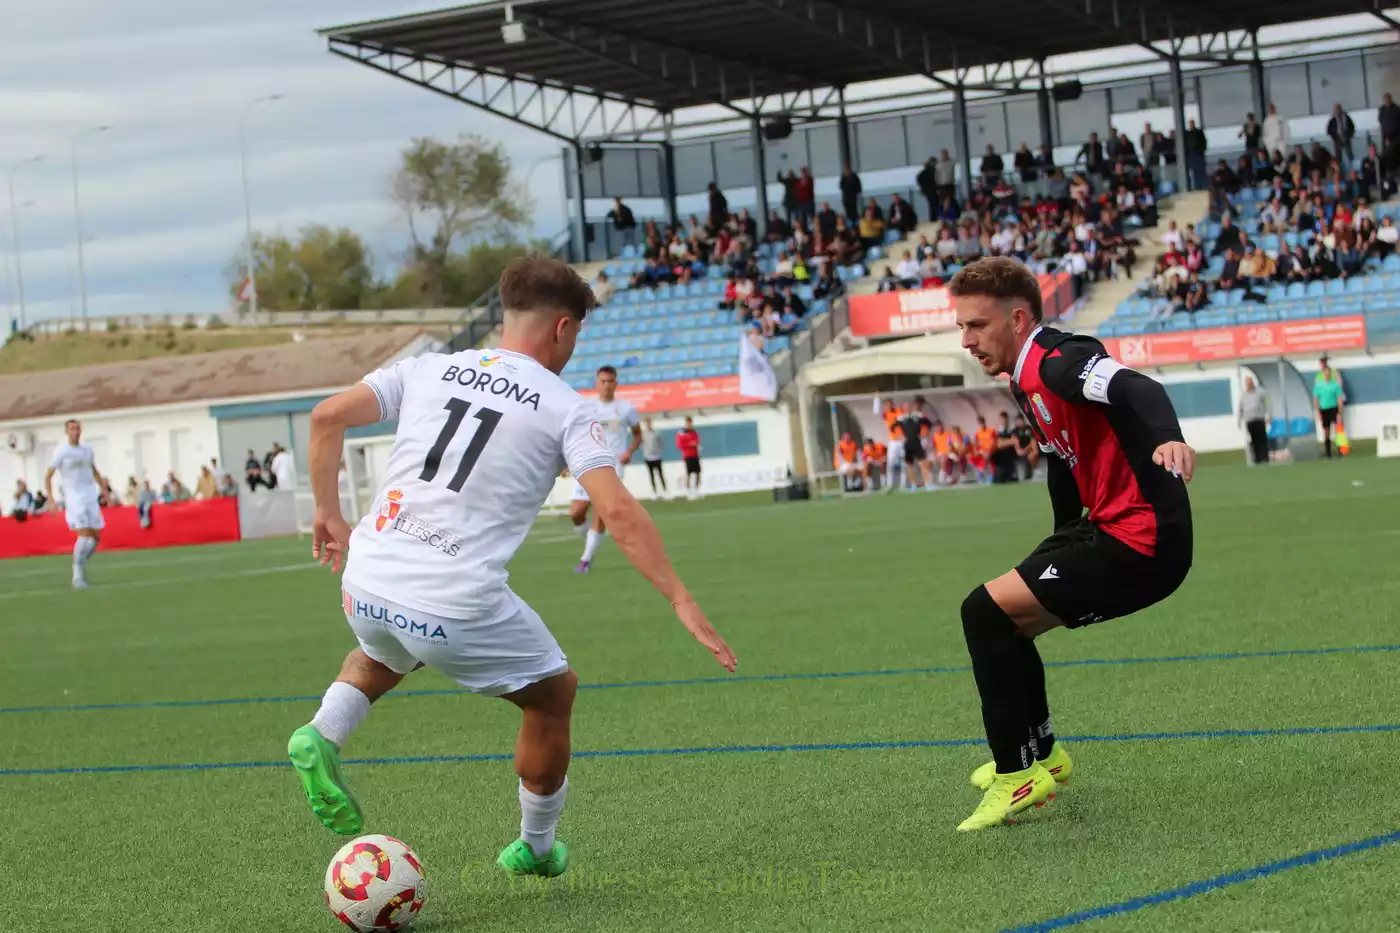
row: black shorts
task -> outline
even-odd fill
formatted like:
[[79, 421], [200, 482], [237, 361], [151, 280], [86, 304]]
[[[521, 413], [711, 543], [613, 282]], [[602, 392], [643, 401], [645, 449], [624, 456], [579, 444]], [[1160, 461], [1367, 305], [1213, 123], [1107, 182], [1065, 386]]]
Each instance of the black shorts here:
[[1320, 409], [1319, 413], [1323, 430], [1326, 431], [1333, 428], [1337, 424], [1339, 411], [1337, 407]]
[[906, 464], [912, 464], [925, 460], [925, 456], [921, 440], [917, 438], [906, 438], [904, 445], [904, 460]]
[[1165, 599], [1178, 589], [1190, 570], [1191, 552], [1190, 544], [1162, 547], [1154, 557], [1144, 555], [1105, 532], [1084, 517], [1070, 523], [1044, 541], [1015, 568], [1038, 601], [1070, 629], [1135, 613]]
[[701, 474], [700, 457], [685, 457], [684, 462], [685, 470], [687, 475], [697, 475]]

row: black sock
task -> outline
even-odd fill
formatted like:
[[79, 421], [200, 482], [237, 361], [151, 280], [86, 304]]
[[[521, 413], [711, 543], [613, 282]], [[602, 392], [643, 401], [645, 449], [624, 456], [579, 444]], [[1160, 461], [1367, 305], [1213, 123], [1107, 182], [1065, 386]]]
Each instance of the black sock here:
[[1021, 651], [1025, 680], [1027, 723], [1033, 753], [1037, 760], [1043, 760], [1049, 756], [1055, 741], [1048, 705], [1043, 664], [1033, 639], [1022, 637]]
[[1331, 459], [1333, 455], [1333, 443], [1330, 436], [1325, 436], [1325, 455], [1327, 459]]
[[985, 730], [998, 773], [1011, 773], [1028, 768], [1034, 759], [1030, 749], [1027, 722], [1024, 663], [1020, 642], [1024, 641], [1013, 622], [997, 604], [983, 586], [973, 591], [962, 604], [962, 619], [965, 636], [981, 701]]

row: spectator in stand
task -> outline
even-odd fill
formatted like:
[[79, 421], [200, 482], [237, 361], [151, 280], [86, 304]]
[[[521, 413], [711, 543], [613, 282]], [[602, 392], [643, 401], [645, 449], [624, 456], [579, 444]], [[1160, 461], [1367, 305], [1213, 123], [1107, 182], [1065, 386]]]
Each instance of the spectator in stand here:
[[1062, 260], [1060, 268], [1071, 276], [1072, 287], [1075, 300], [1083, 296], [1089, 273], [1088, 261], [1077, 239], [1070, 243], [1068, 254]]
[[1188, 124], [1183, 143], [1185, 153], [1189, 187], [1193, 190], [1200, 190], [1206, 187], [1207, 183], [1206, 161], [1207, 141], [1204, 133], [1197, 125], [1193, 118]]
[[884, 238], [885, 222], [880, 215], [878, 207], [872, 203], [866, 207], [865, 213], [859, 223], [859, 237], [861, 246], [866, 250], [882, 244]]
[[1286, 151], [1290, 144], [1290, 134], [1288, 121], [1279, 115], [1275, 104], [1271, 102], [1268, 106], [1268, 111], [1262, 126], [1261, 134], [1261, 141], [1264, 148], [1270, 154]]
[[863, 190], [860, 177], [847, 162], [843, 167], [843, 171], [839, 183], [845, 215], [848, 221], [855, 224], [861, 216], [859, 208], [860, 196]]
[[935, 247], [935, 252], [939, 259], [946, 264], [957, 263], [959, 253], [959, 245], [954, 233], [954, 228], [946, 223], [941, 227]]
[[989, 143], [986, 147], [986, 151], [979, 168], [979, 172], [985, 183], [990, 184], [1001, 177], [1004, 171], [1004, 163], [1001, 157], [997, 152], [994, 144]]
[[168, 475], [167, 482], [162, 486], [161, 499], [167, 504], [175, 502], [185, 502], [190, 500], [191, 496], [189, 490], [171, 471]]
[[1168, 229], [1161, 235], [1160, 242], [1167, 247], [1168, 252], [1185, 253], [1185, 240], [1175, 220], [1170, 220], [1168, 224]]
[[947, 149], [940, 150], [940, 156], [935, 168], [935, 181], [938, 192], [944, 197], [953, 197], [956, 191], [957, 164]]
[[1145, 123], [1144, 128], [1139, 140], [1139, 147], [1140, 159], [1142, 166], [1151, 169], [1156, 167], [1160, 160], [1159, 153], [1160, 135], [1155, 132], [1149, 123]]
[[613, 206], [606, 216], [619, 236], [619, 241], [624, 245], [633, 245], [636, 241], [637, 222], [633, 212], [619, 197], [614, 199]]
[[1023, 183], [1034, 183], [1038, 178], [1038, 173], [1035, 156], [1027, 143], [1023, 141], [1013, 158], [1013, 165]]
[[1105, 144], [1105, 152], [1108, 163], [1112, 163], [1116, 162], [1121, 153], [1121, 136], [1116, 127], [1110, 126]]
[[1080, 149], [1076, 157], [1076, 162], [1083, 161], [1086, 169], [1090, 174], [1101, 176], [1106, 174], [1107, 164], [1104, 147], [1096, 132], [1091, 132], [1089, 138]]
[[1258, 122], [1254, 113], [1249, 113], [1236, 138], [1244, 140], [1245, 153], [1251, 156], [1258, 150], [1262, 141], [1263, 131], [1262, 125]]
[[736, 222], [739, 233], [747, 239], [747, 243], [751, 245], [758, 242], [758, 229], [757, 222], [751, 215], [748, 208], [742, 208], [737, 217]]
[[274, 453], [271, 463], [271, 471], [275, 477], [278, 488], [291, 489], [297, 487], [297, 479], [294, 460], [292, 454], [279, 443], [274, 443], [273, 448]]
[[919, 262], [919, 271], [922, 287], [934, 287], [944, 284], [948, 277], [945, 267], [935, 252], [928, 252]]
[[821, 210], [816, 214], [816, 227], [825, 239], [830, 240], [836, 235], [838, 215], [828, 202], [824, 201], [821, 206]]
[[921, 193], [925, 197], [928, 207], [928, 217], [931, 222], [937, 220], [939, 204], [942, 198], [942, 194], [937, 183], [937, 159], [930, 157], [916, 176], [915, 182]]
[[1256, 248], [1253, 244], [1246, 246], [1245, 255], [1240, 263], [1239, 274], [1243, 287], [1250, 293], [1267, 288], [1275, 273], [1275, 262], [1266, 251]]
[[1291, 213], [1287, 204], [1276, 195], [1258, 212], [1262, 231], [1266, 233], [1281, 233], [1286, 231], [1289, 227]]
[[896, 271], [900, 287], [908, 289], [921, 287], [922, 279], [919, 262], [914, 257], [911, 251], [907, 250], [903, 253], [903, 258], [898, 265]]
[[1229, 291], [1241, 287], [1240, 275], [1241, 257], [1235, 248], [1226, 250], [1224, 263], [1215, 286], [1221, 291]]
[[1396, 227], [1391, 217], [1387, 216], [1382, 219], [1375, 236], [1375, 243], [1373, 247], [1373, 255], [1383, 258], [1394, 253], [1400, 241], [1400, 228]]
[[775, 210], [771, 210], [766, 222], [765, 240], [770, 243], [781, 243], [786, 241], [791, 234], [792, 229], [789, 223]]
[[[777, 176], [777, 180], [783, 187], [784, 191], [782, 201], [783, 211], [789, 221], [797, 219], [798, 202], [796, 189], [797, 179], [796, 173], [789, 169], [786, 173], [780, 171]], [[776, 210], [771, 214], [777, 214]]]
[[1192, 271], [1180, 290], [1179, 297], [1179, 303], [1176, 303], [1176, 310], [1193, 313], [1208, 304], [1208, 294], [1206, 286], [1196, 271]]
[[208, 500], [218, 497], [217, 479], [207, 466], [202, 466], [195, 490], [194, 497], [199, 500]]
[[256, 456], [253, 450], [249, 448], [245, 464], [245, 480], [251, 493], [255, 492], [259, 485], [269, 488], [273, 488], [271, 483], [264, 473], [263, 465]]
[[1388, 192], [1387, 175], [1382, 158], [1375, 144], [1371, 143], [1359, 165], [1358, 178], [1361, 196], [1370, 199], [1382, 200]]
[[796, 185], [797, 207], [798, 220], [810, 226], [815, 215], [815, 181], [808, 166], [802, 166]]
[[606, 273], [600, 271], [596, 280], [593, 286], [593, 290], [596, 301], [600, 306], [609, 303], [615, 295], [615, 287], [609, 279]]
[[1234, 170], [1240, 188], [1250, 188], [1254, 187], [1256, 180], [1254, 176], [1253, 161], [1247, 156], [1242, 155], [1238, 159]]
[[1301, 247], [1290, 247], [1285, 244], [1280, 248], [1278, 257], [1275, 263], [1274, 281], [1287, 285], [1296, 282], [1305, 283], [1309, 277], [1309, 270], [1307, 258], [1302, 252]]
[[1048, 145], [1042, 145], [1036, 152], [1036, 156], [1035, 160], [1037, 169], [1040, 176], [1048, 178], [1056, 167], [1052, 150]]
[[1339, 162], [1350, 162], [1353, 158], [1352, 141], [1355, 135], [1355, 125], [1352, 119], [1345, 111], [1340, 103], [1336, 103], [1334, 107], [1326, 128], [1326, 134], [1332, 141], [1335, 151], [1336, 157]]
[[1120, 134], [1119, 139], [1118, 150], [1115, 156], [1115, 161], [1121, 160], [1130, 165], [1140, 165], [1138, 155], [1134, 145], [1126, 134]]
[[153, 507], [159, 500], [149, 480], [145, 480], [138, 494], [136, 501], [138, 512], [138, 519], [140, 527], [144, 529], [149, 529], [153, 522]]
[[959, 238], [957, 242], [957, 260], [964, 265], [981, 257], [983, 252], [980, 241], [970, 226], [959, 227]]
[[900, 232], [901, 237], [907, 237], [918, 226], [918, 220], [912, 205], [904, 201], [898, 193], [894, 193], [891, 197], [891, 203], [889, 215], [889, 225]]
[[12, 504], [11, 516], [18, 521], [25, 521], [35, 509], [35, 502], [33, 494], [29, 490], [24, 480], [20, 479], [16, 484], [16, 488]]
[[900, 278], [890, 266], [886, 265], [882, 274], [877, 283], [876, 289], [877, 293], [894, 292], [900, 290], [901, 286]]
[[1230, 214], [1225, 214], [1221, 220], [1221, 227], [1211, 252], [1212, 256], [1220, 255], [1230, 250], [1241, 251], [1244, 244], [1240, 229], [1234, 225]]
[[718, 187], [716, 183], [712, 181], [707, 185], [709, 216], [709, 223], [711, 227], [717, 230], [725, 224], [730, 215], [727, 199]]
[[1384, 175], [1391, 176], [1400, 162], [1400, 107], [1395, 104], [1390, 93], [1385, 93], [1382, 105], [1377, 110], [1377, 118], [1382, 141], [1381, 150]]

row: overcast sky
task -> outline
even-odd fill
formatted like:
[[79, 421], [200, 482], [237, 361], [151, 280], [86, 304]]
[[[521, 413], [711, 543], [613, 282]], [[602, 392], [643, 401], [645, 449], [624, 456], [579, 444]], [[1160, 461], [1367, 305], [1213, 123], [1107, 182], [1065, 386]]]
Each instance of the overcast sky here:
[[[249, 116], [250, 175], [255, 229], [293, 232], [308, 221], [350, 226], [369, 238], [381, 265], [388, 266], [402, 247], [402, 227], [386, 194], [398, 152], [411, 137], [483, 132], [506, 142], [520, 176], [559, 147], [546, 137], [331, 55], [316, 28], [433, 8], [431, 0], [336, 0], [311, 4], [272, 0], [0, 0], [0, 171], [38, 154], [43, 161], [20, 166], [14, 175], [23, 255], [24, 290], [29, 319], [77, 314], [79, 296], [70, 154], [74, 135], [108, 123], [108, 132], [80, 136], [78, 150], [90, 313], [218, 313], [228, 307], [225, 267], [241, 246], [244, 224], [238, 141], [239, 113], [249, 99], [282, 92], [287, 99], [253, 108]], [[533, 174], [537, 231], [552, 233], [563, 227], [558, 162], [550, 162]], [[8, 194], [0, 174], [0, 252], [11, 252]], [[12, 266], [0, 283], [15, 291]]]

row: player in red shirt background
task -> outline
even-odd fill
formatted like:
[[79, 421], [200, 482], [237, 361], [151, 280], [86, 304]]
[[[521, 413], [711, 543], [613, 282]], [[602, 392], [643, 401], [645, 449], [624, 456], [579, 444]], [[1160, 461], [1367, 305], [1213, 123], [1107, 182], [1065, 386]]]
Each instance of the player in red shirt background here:
[[677, 432], [676, 439], [677, 448], [681, 455], [685, 466], [686, 475], [684, 487], [688, 496], [694, 498], [699, 497], [701, 476], [700, 455], [700, 437], [693, 424], [693, 419], [687, 416], [683, 429]]

